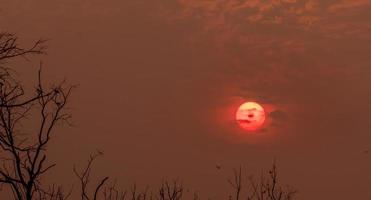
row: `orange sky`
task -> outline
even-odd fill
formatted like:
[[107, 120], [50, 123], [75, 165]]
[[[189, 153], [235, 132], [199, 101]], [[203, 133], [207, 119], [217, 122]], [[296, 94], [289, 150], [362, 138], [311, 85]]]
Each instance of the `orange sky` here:
[[[243, 165], [249, 174], [259, 174], [261, 169], [268, 169], [274, 158], [278, 160], [279, 170], [284, 182], [293, 186], [300, 191], [297, 199], [310, 200], [326, 200], [371, 199], [371, 193], [368, 188], [371, 182], [371, 156], [362, 152], [371, 148], [370, 104], [371, 60], [371, 0], [267, 0], [135, 0], [108, 0], [104, 1], [92, 0], [35, 1], [13, 0], [1, 3], [0, 14], [1, 31], [15, 32], [25, 45], [40, 37], [50, 39], [47, 56], [35, 57], [29, 62], [21, 60], [8, 64], [14, 67], [25, 84], [35, 82], [39, 62], [43, 61], [45, 78], [51, 81], [66, 78], [72, 83], [79, 84], [79, 88], [75, 91], [71, 105], [75, 127], [59, 129], [50, 151], [58, 165], [48, 180], [60, 180], [65, 184], [77, 182], [72, 173], [73, 164], [83, 164], [88, 155], [96, 149], [104, 150], [105, 155], [97, 165], [97, 176], [106, 175], [117, 178], [122, 185], [128, 185], [135, 181], [141, 186], [158, 184], [164, 178], [181, 178], [188, 187], [201, 191], [201, 197], [226, 197], [227, 179], [233, 168]], [[260, 102], [269, 110], [268, 123], [259, 135], [247, 136], [239, 129], [233, 119], [235, 110], [245, 99]], [[222, 165], [222, 171], [215, 170], [215, 164]]]

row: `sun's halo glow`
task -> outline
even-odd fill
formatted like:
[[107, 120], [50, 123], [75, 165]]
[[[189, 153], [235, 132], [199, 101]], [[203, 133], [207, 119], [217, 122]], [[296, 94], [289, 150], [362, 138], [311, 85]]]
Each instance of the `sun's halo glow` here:
[[236, 112], [236, 120], [239, 126], [244, 129], [248, 131], [255, 131], [259, 129], [263, 126], [265, 119], [265, 112], [263, 107], [259, 104], [255, 102], [246, 102], [241, 105]]

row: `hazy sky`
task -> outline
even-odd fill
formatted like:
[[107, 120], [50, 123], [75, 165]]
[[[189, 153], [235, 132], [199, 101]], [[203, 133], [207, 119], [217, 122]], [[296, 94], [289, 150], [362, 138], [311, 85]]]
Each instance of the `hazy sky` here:
[[[50, 148], [51, 157], [58, 165], [54, 172], [49, 174], [49, 179], [67, 184], [76, 182], [72, 174], [72, 164], [82, 165], [90, 153], [98, 149], [103, 150], [106, 155], [97, 162], [96, 175], [116, 177], [123, 186], [136, 182], [141, 186], [159, 184], [163, 178], [179, 178], [193, 190], [200, 190], [202, 197], [225, 197], [229, 190], [226, 178], [232, 175], [232, 169], [242, 165], [248, 174], [257, 174], [271, 166], [272, 161], [276, 157], [282, 181], [300, 190], [298, 199], [308, 200], [347, 199], [371, 199], [371, 155], [365, 154], [365, 150], [371, 150], [371, 90], [371, 0], [134, 0], [61, 0], [57, 1], [41, 0], [0, 0], [0, 31], [16, 32], [24, 45], [40, 38], [48, 38], [48, 55], [34, 58], [29, 62], [20, 60], [13, 63], [24, 83], [29, 84], [36, 80], [38, 65], [42, 60], [45, 79], [52, 81], [66, 78], [71, 83], [80, 85], [73, 95], [70, 105], [76, 127], [59, 129]], [[257, 134], [247, 134], [238, 128], [233, 118], [236, 107], [245, 100], [253, 100], [262, 104], [268, 112], [269, 118], [265, 128]], [[223, 166], [221, 170], [216, 170], [216, 164]]]

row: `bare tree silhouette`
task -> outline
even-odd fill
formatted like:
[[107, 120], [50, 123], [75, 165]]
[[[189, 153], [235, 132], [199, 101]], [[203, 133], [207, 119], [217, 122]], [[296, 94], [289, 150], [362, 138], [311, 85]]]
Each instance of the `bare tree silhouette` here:
[[[292, 200], [297, 192], [297, 190], [295, 190], [290, 187], [282, 187], [279, 182], [277, 171], [277, 167], [275, 163], [274, 163], [271, 170], [270, 169], [268, 173], [268, 177], [262, 174], [259, 181], [257, 181], [252, 177], [248, 177], [249, 184], [247, 190], [247, 200]], [[238, 171], [234, 169], [234, 181], [228, 180], [228, 181], [234, 190], [234, 198], [231, 194], [230, 199], [240, 199], [241, 192], [242, 188], [242, 171], [240, 166]]]
[[0, 33], [0, 61], [4, 61], [8, 59], [16, 57], [20, 57], [27, 58], [28, 55], [33, 54], [44, 54], [46, 49], [45, 42], [47, 41], [41, 39], [35, 42], [31, 47], [27, 48], [20, 47], [18, 43], [18, 38], [16, 35], [9, 33]]
[[[99, 150], [96, 154], [91, 154], [87, 162], [86, 167], [79, 171], [75, 166], [73, 171], [79, 180], [81, 189], [80, 194], [80, 200], [96, 200], [100, 198], [106, 200], [181, 200], [183, 196], [183, 192], [184, 190], [182, 185], [177, 179], [171, 182], [167, 181], [163, 181], [161, 185], [156, 192], [150, 192], [147, 186], [143, 191], [139, 191], [137, 186], [138, 185], [134, 184], [130, 187], [129, 192], [126, 190], [121, 190], [117, 189], [115, 181], [111, 186], [102, 187], [110, 177], [105, 177], [99, 181], [99, 183], [93, 188], [89, 188], [89, 186], [93, 165], [96, 158], [103, 155]], [[198, 199], [198, 197], [195, 193], [194, 200]]]
[[[184, 188], [178, 179], [171, 181], [163, 181], [159, 188], [155, 192], [149, 191], [149, 187], [145, 187], [142, 191], [138, 190], [137, 184], [132, 185], [129, 190], [121, 190], [117, 189], [116, 185], [116, 181], [110, 186], [103, 187], [103, 186], [109, 178], [105, 177], [99, 181], [99, 182], [89, 193], [89, 189], [90, 177], [92, 173], [92, 169], [95, 161], [97, 157], [98, 157], [104, 154], [98, 150], [96, 154], [91, 154], [86, 166], [82, 170], [78, 170], [74, 166], [74, 172], [79, 180], [81, 189], [80, 194], [80, 200], [96, 200], [100, 198], [106, 200], [181, 200], [183, 197]], [[195, 193], [193, 199], [198, 200], [198, 195], [199, 194]]]
[[163, 182], [159, 190], [159, 194], [160, 200], [179, 200], [182, 198], [183, 194], [183, 186], [176, 180], [171, 183], [167, 181]]
[[95, 154], [90, 155], [90, 157], [87, 163], [87, 166], [80, 172], [79, 173], [75, 166], [73, 170], [75, 174], [78, 178], [80, 182], [81, 190], [81, 200], [88, 200], [93, 199], [91, 200], [96, 200], [100, 190], [104, 184], [108, 179], [108, 177], [103, 178], [100, 182], [96, 187], [94, 191], [93, 195], [89, 195], [88, 188], [89, 190], [90, 176], [92, 168], [94, 162], [97, 157], [103, 154], [102, 152], [98, 152]]
[[[34, 92], [30, 95], [26, 94], [24, 88], [20, 82], [15, 79], [11, 69], [0, 66], [0, 159], [1, 163], [0, 170], [0, 184], [3, 186], [9, 186], [15, 199], [19, 200], [44, 199], [66, 199], [69, 195], [65, 195], [60, 187], [50, 186], [46, 189], [41, 183], [41, 177], [48, 171], [56, 165], [54, 164], [46, 164], [47, 156], [47, 146], [50, 141], [53, 131], [56, 125], [61, 122], [68, 122], [70, 115], [65, 110], [69, 96], [73, 87], [65, 86], [64, 82], [51, 87], [47, 87], [42, 83], [41, 70], [39, 70], [38, 77], [38, 82]], [[28, 55], [44, 53], [45, 46], [43, 40], [36, 41], [30, 48], [22, 48], [17, 43], [17, 38], [14, 34], [2, 33], [0, 36], [0, 63], [4, 63], [10, 59], [18, 57], [22, 57], [27, 59]], [[37, 130], [25, 129], [21, 125], [31, 116], [35, 119], [39, 119]]]
[[[236, 169], [233, 170], [234, 174], [234, 179], [233, 181], [229, 179], [228, 181], [231, 186], [235, 191], [235, 199], [238, 200], [240, 199], [240, 195], [242, 187], [242, 170], [240, 165], [238, 172]], [[232, 196], [230, 196], [229, 199], [232, 199]]]

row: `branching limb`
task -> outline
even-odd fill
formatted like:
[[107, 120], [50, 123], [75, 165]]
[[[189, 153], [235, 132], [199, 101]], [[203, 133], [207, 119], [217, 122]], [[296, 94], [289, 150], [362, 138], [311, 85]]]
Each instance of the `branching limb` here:
[[46, 40], [37, 40], [31, 47], [25, 48], [19, 46], [18, 42], [18, 38], [16, 35], [9, 33], [0, 33], [0, 61], [3, 61], [11, 58], [20, 57], [27, 59], [27, 56], [31, 54], [44, 54], [46, 49], [45, 42], [46, 44]]
[[87, 165], [84, 169], [80, 171], [74, 166], [73, 170], [77, 178], [79, 179], [81, 188], [81, 200], [97, 200], [98, 195], [101, 188], [105, 183], [108, 179], [108, 177], [103, 178], [97, 186], [95, 187], [93, 195], [89, 195], [88, 189], [90, 181], [90, 176], [93, 164], [96, 158], [102, 155], [103, 155], [103, 153], [99, 151], [97, 153], [93, 154], [91, 154], [88, 160]]

